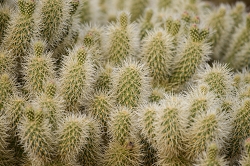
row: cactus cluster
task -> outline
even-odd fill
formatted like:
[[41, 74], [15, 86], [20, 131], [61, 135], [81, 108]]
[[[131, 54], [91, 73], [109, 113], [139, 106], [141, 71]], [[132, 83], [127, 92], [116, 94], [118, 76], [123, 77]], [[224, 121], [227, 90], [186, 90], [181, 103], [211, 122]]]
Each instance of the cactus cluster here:
[[208, 2], [199, 0], [44, 0], [0, 0], [0, 166], [132, 166], [246, 166], [250, 165], [250, 17], [243, 2], [238, 2], [234, 5], [222, 4], [218, 6]]

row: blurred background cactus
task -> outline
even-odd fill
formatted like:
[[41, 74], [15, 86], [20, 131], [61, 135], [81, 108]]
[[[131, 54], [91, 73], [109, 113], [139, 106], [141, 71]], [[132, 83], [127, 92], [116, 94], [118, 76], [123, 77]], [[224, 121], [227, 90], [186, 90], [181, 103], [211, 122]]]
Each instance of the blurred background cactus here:
[[218, 1], [184, 0], [0, 0], [0, 166], [168, 166], [245, 166], [249, 165], [250, 129], [250, 14], [248, 12], [248, 2]]

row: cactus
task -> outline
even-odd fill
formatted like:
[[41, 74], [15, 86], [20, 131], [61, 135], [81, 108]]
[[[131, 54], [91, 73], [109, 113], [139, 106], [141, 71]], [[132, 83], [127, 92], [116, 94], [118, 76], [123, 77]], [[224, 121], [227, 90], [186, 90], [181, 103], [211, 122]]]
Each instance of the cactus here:
[[137, 107], [140, 104], [147, 101], [149, 95], [148, 92], [150, 88], [150, 82], [151, 80], [149, 76], [148, 78], [148, 70], [143, 64], [137, 63], [138, 62], [130, 60], [125, 61], [123, 65], [115, 71], [114, 72], [113, 80], [114, 90], [114, 94], [116, 98], [116, 102], [121, 105], [124, 106], [131, 108]]
[[238, 104], [240, 106], [235, 105], [234, 110], [235, 110], [233, 118], [232, 127], [231, 137], [230, 142], [229, 140], [230, 145], [228, 148], [228, 155], [230, 158], [230, 162], [233, 164], [237, 163], [237, 161], [240, 157], [240, 154], [242, 154], [242, 146], [244, 141], [249, 135], [249, 127], [250, 127], [247, 122], [249, 118], [249, 114], [250, 102], [249, 98], [245, 99], [243, 99], [243, 101]]
[[109, 28], [108, 38], [107, 45], [107, 53], [108, 59], [109, 61], [115, 64], [121, 64], [127, 57], [131, 56], [135, 56], [136, 52], [138, 48], [139, 41], [138, 40], [138, 33], [134, 24], [130, 24], [130, 17], [129, 13], [121, 12], [117, 18], [117, 23], [114, 25], [110, 25]]
[[120, 143], [116, 142], [111, 142], [109, 146], [109, 147], [105, 153], [104, 160], [104, 164], [107, 166], [137, 166], [141, 164], [141, 160], [140, 147], [138, 141], [131, 140], [127, 140], [122, 146]]
[[54, 47], [61, 39], [62, 41], [63, 36], [62, 36], [66, 30], [67, 26], [67, 21], [68, 21], [70, 17], [70, 13], [71, 7], [70, 9], [70, 4], [68, 1], [58, 0], [42, 0], [39, 5], [39, 31], [41, 35], [42, 39], [48, 42], [48, 47]]
[[208, 147], [207, 151], [204, 154], [203, 152], [203, 156], [198, 160], [197, 164], [194, 165], [197, 166], [209, 166], [214, 165], [219, 166], [223, 166], [229, 164], [225, 161], [224, 157], [220, 157], [219, 154], [218, 144], [217, 146], [215, 143], [211, 143]]
[[181, 96], [176, 96], [172, 94], [170, 94], [165, 96], [165, 99], [161, 101], [161, 106], [157, 112], [157, 117], [155, 127], [155, 133], [157, 133], [155, 137], [156, 142], [157, 144], [157, 148], [159, 151], [159, 160], [164, 160], [164, 158], [179, 158], [181, 155], [184, 145], [185, 133], [184, 135], [185, 131], [186, 123], [185, 125], [186, 118], [183, 114], [183, 108], [181, 104], [182, 100], [183, 100]]
[[15, 62], [11, 57], [10, 53], [6, 51], [1, 51], [0, 56], [0, 73], [5, 73], [3, 72], [12, 73], [14, 74], [14, 72], [13, 72], [15, 64], [13, 63]]
[[14, 166], [13, 161], [13, 157], [11, 151], [10, 152], [7, 148], [8, 144], [7, 140], [8, 136], [7, 132], [9, 128], [8, 125], [5, 115], [1, 114], [0, 115], [0, 141], [1, 139], [0, 144], [0, 165], [6, 166], [8, 165], [12, 165]]
[[67, 111], [76, 112], [79, 108], [80, 104], [80, 100], [83, 99], [84, 94], [86, 94], [88, 89], [86, 89], [89, 85], [89, 84], [92, 80], [92, 78], [93, 68], [88, 55], [82, 54], [82, 51], [84, 51], [84, 47], [76, 47], [75, 49], [71, 51], [70, 56], [66, 57], [63, 63], [64, 64], [62, 69], [61, 76], [60, 85], [62, 88], [61, 95], [63, 96], [65, 107]]
[[50, 132], [50, 128], [44, 117], [44, 114], [42, 110], [32, 108], [32, 106], [28, 106], [25, 110], [27, 114], [25, 118], [25, 119], [22, 120], [21, 124], [18, 129], [19, 129], [18, 136], [19, 134], [20, 139], [25, 151], [29, 157], [30, 162], [34, 165], [43, 165], [50, 162], [54, 154], [53, 153], [54, 150], [52, 146], [53, 142]]
[[4, 106], [6, 102], [7, 103], [10, 99], [10, 98], [16, 91], [15, 83], [13, 79], [10, 75], [11, 74], [5, 73], [4, 73], [0, 75], [0, 109], [1, 111]]
[[88, 136], [86, 139], [86, 144], [83, 149], [80, 153], [78, 159], [79, 157], [79, 163], [81, 163], [81, 165], [90, 166], [96, 165], [97, 166], [101, 166], [102, 164], [102, 158], [101, 139], [101, 134], [100, 129], [97, 123], [92, 119], [91, 118], [87, 124], [86, 124], [88, 127], [89, 128], [87, 132], [88, 132]]
[[5, 6], [1, 5], [0, 8], [0, 21], [1, 19], [0, 24], [0, 44], [1, 44], [5, 35], [5, 33], [9, 24], [12, 12], [10, 8], [7, 6]]
[[234, 40], [231, 42], [228, 50], [224, 58], [224, 62], [226, 62], [230, 64], [234, 64], [236, 62], [234, 62], [237, 58], [237, 56], [236, 55], [243, 49], [244, 45], [250, 41], [249, 35], [250, 21], [250, 14], [248, 14], [246, 18], [246, 23], [242, 25], [242, 26], [238, 28], [233, 37]]
[[191, 160], [195, 160], [202, 151], [206, 150], [209, 144], [213, 142], [217, 142], [219, 146], [219, 147], [223, 147], [225, 142], [228, 139], [231, 128], [230, 123], [227, 119], [226, 115], [223, 113], [216, 113], [216, 110], [207, 110], [207, 112], [203, 113], [196, 118], [194, 122], [192, 127], [189, 129], [188, 140], [187, 155]]
[[205, 67], [196, 73], [198, 73], [197, 75], [199, 79], [200, 77], [200, 83], [204, 83], [208, 85], [210, 91], [214, 92], [218, 98], [223, 98], [228, 95], [232, 94], [232, 74], [230, 70], [227, 66], [228, 65], [223, 65], [219, 63], [213, 63], [213, 65], [212, 67], [207, 64], [204, 66]]
[[25, 64], [23, 73], [24, 73], [25, 86], [28, 91], [31, 95], [43, 92], [44, 90], [44, 82], [45, 82], [49, 79], [54, 78], [55, 74], [54, 73], [54, 66], [53, 61], [51, 58], [51, 54], [46, 54], [44, 53], [45, 47], [45, 43], [44, 43], [40, 41], [35, 41], [33, 45], [33, 49], [31, 54], [28, 56]]
[[198, 67], [206, 61], [207, 61], [208, 57], [210, 53], [209, 47], [206, 42], [206, 38], [208, 37], [209, 33], [210, 32], [206, 29], [200, 29], [195, 25], [193, 25], [190, 29], [190, 37], [186, 43], [182, 46], [182, 50], [180, 52], [174, 60], [174, 67], [170, 79], [169, 77], [169, 82], [172, 86], [173, 89], [179, 89], [182, 87], [179, 85], [182, 85], [190, 79], [196, 71]]
[[94, 84], [94, 89], [97, 91], [106, 91], [106, 92], [111, 90], [112, 88], [112, 80], [111, 75], [113, 71], [112, 65], [108, 64], [107, 63], [104, 67], [100, 68], [97, 74], [97, 76], [96, 80]]
[[248, 166], [250, 163], [250, 157], [249, 159], [250, 151], [250, 147], [249, 140], [250, 142], [249, 138], [247, 138], [244, 143], [244, 150], [245, 154], [244, 155], [240, 161], [240, 164], [243, 166]]
[[87, 138], [89, 135], [88, 133], [90, 129], [88, 125], [89, 121], [85, 116], [79, 115], [74, 115], [72, 114], [63, 119], [58, 129], [58, 143], [57, 143], [59, 148], [58, 152], [60, 156], [60, 160], [65, 164], [71, 164], [76, 165], [74, 164], [79, 164], [79, 160], [78, 156], [81, 152], [87, 142]]
[[136, 19], [140, 18], [144, 11], [144, 10], [149, 3], [149, 0], [135, 0], [131, 2], [130, 13], [131, 11], [131, 20], [132, 22], [138, 20]]
[[154, 86], [164, 86], [165, 85], [170, 74], [170, 70], [172, 58], [173, 57], [171, 49], [172, 47], [172, 38], [162, 30], [158, 30], [151, 33], [144, 39], [142, 47], [142, 58], [149, 68], [150, 74], [152, 78], [153, 76], [153, 82]]
[[249, 130], [250, 76], [248, 67], [250, 66], [249, 27], [250, 14], [246, 11], [247, 7], [242, 1], [231, 6], [223, 4], [218, 7], [210, 3], [199, 0], [159, 0], [155, 1], [143, 0], [130, 1], [114, 0], [0, 0], [0, 165], [31, 166], [70, 166], [90, 165], [125, 166], [155, 165], [168, 166], [210, 165], [248, 165], [247, 143], [243, 143], [249, 136]]
[[155, 89], [154, 87], [149, 97], [149, 101], [151, 102], [155, 102], [158, 103], [162, 98], [163, 100], [165, 91], [163, 88], [160, 88], [156, 87]]
[[154, 26], [152, 22], [151, 21], [153, 15], [153, 11], [152, 9], [148, 9], [145, 11], [145, 15], [144, 18], [139, 22], [141, 22], [140, 25], [141, 23], [140, 27], [141, 31], [140, 29], [140, 37], [141, 41], [145, 36], [147, 36], [148, 31], [152, 30]]
[[220, 104], [220, 101], [216, 100], [216, 96], [212, 93], [210, 92], [204, 93], [201, 89], [193, 88], [188, 92], [188, 93], [186, 96], [186, 100], [184, 100], [188, 103], [186, 103], [187, 109], [189, 113], [188, 120], [189, 127], [193, 125], [192, 123], [193, 123], [197, 116], [205, 112], [209, 109], [211, 108], [215, 109], [215, 110], [219, 108]]
[[35, 1], [31, 0], [18, 0], [18, 5], [20, 14], [12, 17], [16, 19], [11, 20], [8, 28], [6, 31], [6, 35], [3, 42], [5, 50], [11, 51], [11, 55], [15, 58], [19, 57], [20, 56], [25, 56], [27, 53], [27, 51], [30, 47], [31, 38], [32, 38], [35, 32], [34, 26], [35, 26], [33, 14], [35, 9]]

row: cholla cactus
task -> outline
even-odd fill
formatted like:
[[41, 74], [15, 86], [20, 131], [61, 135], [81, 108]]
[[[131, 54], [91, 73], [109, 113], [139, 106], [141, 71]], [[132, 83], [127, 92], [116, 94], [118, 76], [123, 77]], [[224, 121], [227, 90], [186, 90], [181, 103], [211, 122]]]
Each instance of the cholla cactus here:
[[6, 33], [3, 44], [6, 49], [7, 50], [11, 51], [13, 58], [15, 58], [19, 56], [25, 56], [27, 52], [27, 51], [30, 47], [31, 38], [32, 38], [35, 32], [35, 26], [33, 14], [35, 9], [36, 2], [32, 0], [18, 0], [19, 14], [15, 14], [17, 15], [12, 18], [16, 18], [10, 21], [10, 25], [6, 31]]
[[0, 0], [0, 165], [31, 166], [78, 166], [82, 165], [133, 166], [150, 166], [154, 165], [167, 166], [214, 165], [233, 165], [246, 164], [248, 156], [243, 150], [243, 141], [249, 137], [250, 74], [247, 68], [250, 64], [250, 39], [249, 35], [250, 15], [246, 13], [246, 5], [241, 2], [231, 6], [223, 4], [219, 7], [200, 0], [128, 0]]
[[219, 156], [219, 150], [218, 145], [215, 144], [217, 143], [211, 143], [208, 147], [207, 151], [203, 152], [203, 156], [198, 160], [197, 164], [194, 165], [199, 166], [209, 166], [213, 165], [220, 166], [224, 166], [228, 164], [225, 160], [225, 158]]
[[84, 47], [77, 47], [69, 53], [71, 54], [67, 57], [65, 57], [65, 59], [63, 63], [64, 64], [62, 70], [60, 84], [62, 88], [61, 94], [64, 100], [66, 110], [75, 112], [79, 110], [80, 102], [89, 89], [87, 89], [87, 88], [92, 81], [92, 74], [94, 71], [90, 58], [88, 53], [86, 56]]
[[208, 85], [210, 91], [214, 92], [215, 93], [217, 97], [223, 98], [228, 95], [231, 95], [232, 93], [232, 74], [227, 66], [228, 65], [223, 65], [219, 63], [213, 63], [213, 65], [212, 67], [207, 64], [201, 70], [197, 72], [199, 74], [197, 74], [200, 83], [204, 83]]
[[143, 103], [147, 101], [149, 95], [148, 92], [150, 89], [150, 83], [151, 79], [150, 79], [148, 70], [146, 66], [135, 61], [132, 61], [132, 59], [128, 59], [130, 60], [125, 61], [121, 67], [114, 71], [113, 80], [114, 89], [114, 93], [116, 100], [116, 102], [120, 105], [125, 106], [130, 108], [134, 108]]
[[148, 34], [148, 36], [144, 39], [142, 47], [142, 55], [141, 55], [144, 62], [147, 63], [151, 77], [153, 77], [153, 83], [155, 86], [159, 85], [164, 87], [170, 74], [170, 67], [171, 69], [173, 55], [171, 50], [172, 46], [172, 38], [167, 33], [160, 29]]
[[210, 109], [198, 116], [196, 118], [191, 128], [189, 129], [188, 140], [187, 146], [188, 146], [187, 154], [188, 156], [191, 160], [195, 160], [201, 152], [207, 149], [209, 144], [213, 142], [217, 142], [220, 148], [221, 148], [226, 145], [224, 144], [227, 140], [229, 136], [229, 134], [231, 130], [230, 121], [228, 121], [226, 115], [223, 113], [217, 113], [216, 110], [212, 110]]
[[9, 24], [12, 12], [10, 8], [6, 5], [2, 5], [1, 7], [0, 5], [0, 21], [1, 19], [0, 24], [0, 44], [2, 43], [6, 30]]
[[197, 70], [198, 67], [206, 61], [208, 60], [208, 56], [210, 53], [208, 43], [206, 43], [206, 40], [209, 34], [209, 30], [207, 29], [201, 29], [196, 26], [198, 25], [193, 25], [190, 29], [190, 35], [188, 41], [182, 45], [181, 49], [174, 61], [173, 67], [174, 66], [170, 79], [169, 77], [169, 82], [175, 90], [176, 89], [180, 89], [181, 85], [182, 85], [190, 79]]
[[135, 21], [139, 18], [140, 18], [144, 11], [144, 10], [149, 3], [149, 0], [135, 0], [131, 2], [130, 13], [131, 11], [131, 21]]
[[5, 103], [9, 101], [11, 96], [16, 92], [15, 82], [14, 81], [12, 76], [11, 78], [11, 75], [7, 73], [4, 73], [0, 75], [0, 109], [1, 111]]
[[159, 160], [165, 160], [165, 158], [173, 159], [181, 156], [185, 144], [184, 141], [186, 136], [185, 134], [186, 122], [186, 118], [184, 113], [183, 115], [183, 106], [181, 105], [182, 101], [183, 100], [181, 96], [176, 96], [172, 94], [168, 95], [166, 95], [164, 100], [161, 101], [161, 106], [157, 112], [157, 118], [155, 121], [155, 138], [157, 146], [157, 148], [159, 151]]
[[45, 82], [50, 79], [54, 78], [55, 74], [54, 73], [54, 66], [53, 61], [51, 58], [51, 54], [49, 53], [44, 53], [44, 52], [46, 45], [44, 42], [40, 41], [34, 41], [33, 45], [33, 49], [30, 54], [26, 59], [27, 59], [25, 64], [23, 73], [24, 73], [25, 86], [28, 91], [31, 95], [40, 93], [44, 91], [44, 82]]
[[144, 18], [139, 22], [141, 22], [140, 25], [141, 23], [140, 27], [141, 31], [140, 29], [140, 37], [141, 41], [146, 35], [147, 37], [148, 30], [149, 32], [152, 28], [153, 29], [154, 26], [152, 22], [151, 21], [153, 14], [153, 10], [151, 9], [149, 9], [145, 11], [145, 15]]
[[15, 165], [11, 163], [14, 161], [12, 161], [13, 159], [11, 155], [12, 155], [8, 149], [7, 148], [8, 144], [7, 139], [9, 135], [7, 135], [7, 132], [9, 128], [8, 129], [8, 125], [7, 120], [5, 115], [1, 114], [0, 117], [0, 141], [1, 139], [0, 144], [0, 165], [4, 165], [2, 166], [9, 165], [13, 165], [13, 166]]
[[[246, 22], [240, 27], [236, 31], [232, 41], [227, 52], [225, 56], [224, 61], [230, 64], [232, 64], [232, 67], [236, 66], [238, 70], [237, 63], [239, 62], [237, 59], [239, 55], [239, 54], [243, 48], [244, 48], [245, 44], [250, 42], [249, 34], [250, 22], [250, 14], [248, 14], [246, 18]], [[249, 54], [243, 54], [243, 56], [246, 56]], [[243, 67], [245, 66], [241, 66], [239, 67]], [[244, 57], [243, 59], [244, 62]], [[245, 57], [246, 58], [248, 57]]]
[[62, 36], [66, 30], [67, 26], [67, 20], [69, 19], [70, 15], [70, 10], [71, 10], [69, 1], [57, 0], [41, 0], [39, 6], [39, 31], [43, 39], [48, 42], [48, 46], [51, 47], [56, 46], [54, 45], [61, 41], [63, 37], [64, 36]]
[[235, 112], [234, 113], [232, 125], [233, 129], [231, 133], [230, 146], [229, 145], [228, 156], [229, 156], [231, 160], [230, 162], [233, 164], [237, 163], [237, 161], [240, 157], [240, 154], [242, 154], [242, 146], [244, 141], [249, 135], [249, 129], [250, 127], [247, 122], [250, 116], [249, 115], [250, 100], [249, 98], [245, 98], [247, 99], [243, 99], [237, 106], [236, 103], [234, 108]]
[[139, 42], [139, 38], [138, 33], [134, 24], [130, 24], [130, 16], [128, 13], [122, 12], [118, 15], [117, 19], [117, 23], [114, 25], [110, 25], [109, 28], [109, 32], [107, 37], [108, 39], [106, 47], [107, 47], [107, 52], [106, 52], [109, 61], [115, 64], [121, 64], [127, 57], [131, 56], [135, 56], [138, 49]]
[[58, 142], [59, 150], [58, 150], [60, 157], [61, 161], [63, 161], [65, 165], [70, 164], [76, 165], [74, 164], [79, 164], [79, 160], [78, 156], [81, 152], [87, 142], [87, 138], [89, 135], [88, 133], [90, 129], [88, 125], [89, 121], [85, 116], [79, 115], [74, 115], [72, 114], [63, 119], [58, 129]]
[[248, 166], [250, 163], [250, 157], [249, 159], [250, 155], [250, 142], [249, 138], [247, 138], [244, 143], [244, 148], [245, 146], [244, 150], [245, 154], [244, 155], [240, 161], [240, 164], [243, 166]]
[[26, 112], [26, 117], [23, 119], [21, 123], [22, 123], [19, 127], [19, 131], [18, 133], [25, 151], [28, 155], [30, 161], [32, 165], [36, 165], [41, 166], [45, 164], [50, 162], [54, 154], [53, 153], [54, 150], [52, 145], [53, 141], [52, 137], [50, 133], [50, 126], [46, 120], [45, 120], [43, 111], [40, 109], [35, 109], [31, 107], [33, 106], [27, 106], [25, 110]]

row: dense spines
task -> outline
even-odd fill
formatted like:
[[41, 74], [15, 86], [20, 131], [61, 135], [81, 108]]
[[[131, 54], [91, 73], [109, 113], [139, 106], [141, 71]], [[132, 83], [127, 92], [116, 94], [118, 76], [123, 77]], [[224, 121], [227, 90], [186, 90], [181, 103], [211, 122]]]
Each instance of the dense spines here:
[[93, 117], [94, 117], [97, 122], [99, 122], [101, 128], [103, 133], [105, 134], [108, 130], [108, 123], [110, 120], [110, 116], [111, 112], [114, 108], [114, 101], [111, 95], [112, 94], [110, 94], [106, 92], [96, 92], [88, 101], [87, 108], [87, 112]]
[[147, 65], [149, 68], [150, 76], [153, 77], [153, 85], [156, 86], [162, 86], [164, 87], [170, 74], [171, 63], [172, 59], [172, 50], [171, 52], [172, 44], [172, 38], [166, 33], [162, 30], [157, 30], [147, 35], [144, 40], [142, 46], [142, 55], [143, 60]]
[[15, 62], [11, 57], [11, 56], [9, 52], [0, 50], [0, 73], [5, 73], [3, 72], [12, 73], [14, 74], [13, 70], [14, 68], [14, 62]]
[[135, 137], [136, 126], [134, 116], [131, 110], [125, 107], [121, 107], [119, 108], [111, 114], [110, 129], [110, 133], [113, 142], [116, 142], [122, 145], [125, 145], [126, 141], [127, 141], [130, 139]]
[[34, 6], [37, 2], [30, 0], [21, 0], [18, 2], [27, 2], [22, 5], [20, 4], [23, 8], [21, 7], [19, 11], [24, 10], [18, 14], [18, 11], [10, 22], [10, 24], [7, 30], [6, 29], [6, 33], [3, 44], [6, 49], [6, 50], [11, 51], [11, 55], [12, 55], [14, 59], [20, 56], [25, 56], [30, 47], [30, 43], [33, 36], [34, 36], [35, 30], [35, 24], [33, 14], [34, 10]]
[[224, 6], [220, 6], [216, 12], [211, 13], [206, 24], [215, 31], [210, 37], [210, 41], [212, 45], [213, 54], [211, 56], [215, 59], [219, 59], [221, 58], [221, 54], [224, 54], [225, 49], [224, 46], [226, 43], [231, 29], [231, 20], [227, 12], [227, 8]]
[[208, 29], [202, 29], [198, 28], [195, 24], [190, 29], [190, 34], [189, 38], [183, 46], [179, 52], [178, 50], [177, 57], [174, 59], [173, 70], [169, 79], [169, 83], [171, 84], [172, 88], [176, 90], [180, 89], [183, 84], [190, 80], [190, 79], [197, 70], [199, 66], [203, 64], [207, 59], [208, 61], [208, 56], [210, 53], [209, 47], [207, 43], [206, 42], [206, 38], [208, 37], [209, 33]]
[[182, 97], [180, 96], [176, 96], [172, 94], [168, 95], [166, 95], [164, 100], [161, 101], [161, 106], [157, 112], [157, 117], [155, 127], [155, 131], [156, 135], [155, 138], [159, 152], [159, 160], [164, 160], [164, 158], [176, 158], [180, 157], [183, 151], [184, 146], [185, 134], [186, 119], [185, 115], [183, 115]]
[[158, 103], [160, 100], [164, 98], [165, 89], [164, 88], [156, 87], [154, 88], [153, 88], [151, 93], [149, 97], [149, 102], [152, 102], [150, 103], [154, 102]]
[[48, 46], [51, 47], [55, 46], [56, 43], [60, 42], [64, 36], [62, 36], [66, 30], [67, 24], [68, 19], [69, 21], [70, 15], [70, 5], [68, 1], [58, 0], [43, 0], [39, 6], [39, 31], [43, 40], [44, 40], [48, 42]]
[[223, 98], [227, 95], [233, 94], [232, 93], [232, 74], [230, 70], [227, 66], [228, 65], [223, 65], [219, 63], [213, 63], [212, 67], [207, 64], [205, 65], [203, 69], [202, 69], [198, 72], [197, 73], [200, 83], [204, 83], [208, 85], [209, 89], [209, 91], [212, 91], [218, 97]]
[[151, 78], [148, 76], [149, 74], [147, 67], [145, 65], [135, 61], [134, 61], [130, 60], [125, 61], [122, 66], [115, 71], [113, 77], [114, 93], [116, 100], [116, 102], [120, 105], [125, 106], [130, 108], [134, 108], [138, 106], [138, 105], [147, 101], [149, 95], [148, 92], [150, 89], [150, 84]]
[[111, 76], [113, 71], [114, 70], [112, 65], [108, 64], [107, 63], [104, 67], [100, 68], [98, 72], [97, 71], [97, 76], [96, 80], [94, 84], [94, 89], [97, 91], [103, 91], [107, 92], [111, 90], [112, 88], [112, 80]]
[[138, 111], [138, 123], [140, 124], [141, 132], [142, 137], [148, 142], [154, 145], [154, 147], [157, 147], [156, 144], [157, 141], [155, 137], [156, 133], [155, 124], [158, 119], [157, 118], [157, 113], [161, 108], [156, 104], [150, 104], [148, 105], [142, 106]]
[[10, 129], [12, 134], [16, 136], [17, 132], [17, 128], [20, 123], [20, 122], [23, 117], [25, 113], [25, 102], [26, 102], [25, 98], [20, 95], [14, 95], [8, 103], [5, 108], [5, 112], [8, 120], [10, 124]]
[[8, 6], [7, 5], [5, 6], [0, 5], [0, 44], [1, 44], [5, 35], [6, 29], [8, 28], [10, 21], [12, 12]]
[[44, 117], [49, 120], [48, 121], [48, 122], [51, 127], [51, 131], [53, 132], [57, 130], [58, 128], [58, 124], [62, 118], [64, 114], [62, 107], [62, 99], [61, 99], [57, 96], [52, 97], [47, 95], [44, 93], [41, 94], [35, 98], [34, 103], [38, 108], [42, 109], [44, 113]]
[[31, 16], [34, 12], [36, 4], [37, 3], [33, 0], [18, 0], [17, 3], [21, 14], [24, 15]]
[[79, 162], [81, 165], [88, 166], [102, 166], [102, 159], [101, 136], [101, 132], [99, 126], [97, 122], [90, 118], [89, 117], [89, 121], [87, 124], [88, 128], [89, 128], [87, 132], [88, 132], [86, 139], [86, 144], [80, 153], [78, 159], [79, 157]]
[[149, 3], [149, 0], [135, 0], [131, 2], [130, 12], [131, 14], [131, 20], [132, 22], [137, 20], [137, 19], [141, 17], [145, 9]]
[[219, 108], [220, 104], [220, 103], [217, 99], [216, 101], [216, 97], [213, 93], [209, 92], [206, 93], [204, 92], [200, 89], [196, 88], [192, 88], [188, 93], [186, 96], [185, 100], [187, 108], [187, 110], [189, 114], [188, 119], [188, 123], [189, 127], [193, 125], [192, 123], [193, 123], [197, 116], [205, 112], [211, 108], [215, 109]]
[[9, 125], [8, 123], [5, 115], [1, 113], [0, 116], [0, 165], [5, 166], [10, 165], [12, 166], [11, 160], [12, 158], [10, 151], [7, 148], [8, 144], [7, 140], [8, 136], [7, 132], [9, 128], [8, 125]]
[[43, 112], [41, 109], [35, 109], [29, 107], [25, 110], [33, 114], [33, 118], [29, 117], [28, 116], [23, 119], [20, 126], [19, 127], [19, 133], [18, 133], [21, 140], [22, 146], [23, 146], [26, 153], [28, 154], [29, 160], [32, 164], [33, 165], [43, 165], [50, 162], [53, 156], [53, 152], [54, 150], [52, 146], [53, 142], [50, 132], [50, 126], [46, 120], [45, 120]]
[[199, 158], [197, 164], [194, 165], [197, 166], [224, 166], [228, 164], [225, 159], [225, 158], [220, 156], [219, 154], [219, 150], [218, 145], [215, 144], [217, 143], [211, 143], [208, 147], [206, 151], [204, 153], [203, 151], [203, 156]]
[[89, 126], [88, 125], [89, 121], [86, 117], [74, 115], [73, 114], [64, 118], [60, 124], [60, 126], [58, 132], [58, 152], [60, 156], [60, 158], [66, 165], [69, 164], [74, 164], [72, 165], [78, 164], [78, 156], [86, 144], [87, 142], [86, 138], [88, 137]]
[[51, 55], [51, 53], [46, 53], [42, 52], [45, 50], [45, 45], [40, 41], [35, 41], [33, 45], [33, 49], [29, 55], [26, 59], [26, 61], [24, 65], [23, 73], [24, 73], [25, 86], [28, 91], [31, 95], [40, 93], [44, 91], [44, 82], [45, 82], [50, 79], [54, 78], [55, 74], [54, 73], [54, 64]]
[[242, 146], [244, 141], [249, 135], [250, 126], [248, 122], [250, 117], [249, 111], [250, 107], [250, 100], [248, 97], [247, 99], [243, 99], [238, 105], [235, 105], [234, 109], [235, 111], [233, 115], [232, 129], [230, 143], [228, 149], [228, 156], [230, 157], [231, 163], [236, 163], [242, 153]]
[[224, 62], [228, 63], [230, 64], [228, 65], [236, 63], [234, 62], [237, 58], [237, 55], [243, 48], [245, 44], [250, 42], [249, 32], [250, 26], [250, 15], [249, 13], [246, 17], [246, 19], [245, 23], [238, 28], [233, 37], [233, 39], [230, 43], [229, 48], [224, 58]]
[[189, 128], [188, 141], [187, 146], [187, 155], [190, 160], [195, 160], [199, 155], [202, 151], [206, 150], [209, 144], [213, 142], [215, 142], [219, 145], [220, 149], [224, 146], [229, 136], [231, 129], [230, 121], [227, 120], [227, 115], [223, 113], [217, 113], [216, 110], [210, 109], [198, 116], [197, 117], [194, 122], [191, 128]]
[[71, 51], [69, 56], [64, 58], [63, 67], [61, 71], [61, 76], [60, 85], [62, 89], [60, 94], [61, 94], [64, 100], [64, 104], [67, 111], [70, 111], [77, 112], [79, 108], [80, 104], [80, 102], [86, 94], [90, 89], [89, 86], [92, 81], [92, 74], [94, 71], [92, 64], [90, 60], [89, 54], [87, 54], [87, 56], [83, 58], [82, 56], [85, 56], [85, 54], [82, 54], [82, 48], [84, 52], [84, 47], [77, 47], [72, 51]]
[[148, 9], [145, 11], [145, 15], [144, 18], [139, 22], [141, 22], [140, 25], [141, 23], [140, 27], [141, 31], [140, 29], [140, 37], [141, 41], [145, 36], [147, 36], [148, 31], [152, 30], [154, 26], [151, 20], [153, 15], [153, 11], [152, 9]]
[[14, 95], [14, 94], [16, 91], [15, 83], [13, 77], [11, 77], [11, 75], [7, 73], [2, 73], [0, 76], [0, 110], [2, 110], [3, 106], [9, 101], [11, 96]]
[[140, 146], [138, 141], [133, 140], [129, 140], [123, 145], [122, 145], [117, 142], [112, 142], [110, 143], [108, 148], [105, 153], [104, 160], [104, 162], [105, 166], [137, 166], [142, 164], [141, 159]]
[[108, 31], [107, 37], [108, 39], [106, 47], [106, 53], [109, 61], [115, 64], [121, 64], [126, 58], [131, 56], [135, 56], [137, 51], [138, 51], [139, 39], [138, 32], [137, 32], [135, 24], [130, 24], [130, 16], [128, 13], [122, 12], [118, 15], [117, 22], [115, 25], [110, 25]]
[[250, 139], [248, 138], [247, 138], [244, 143], [244, 154], [240, 161], [240, 164], [243, 166], [248, 166], [250, 163]]
[[84, 23], [89, 22], [91, 19], [91, 13], [90, 4], [90, 0], [80, 0], [81, 2], [79, 9], [79, 13], [81, 22]]

